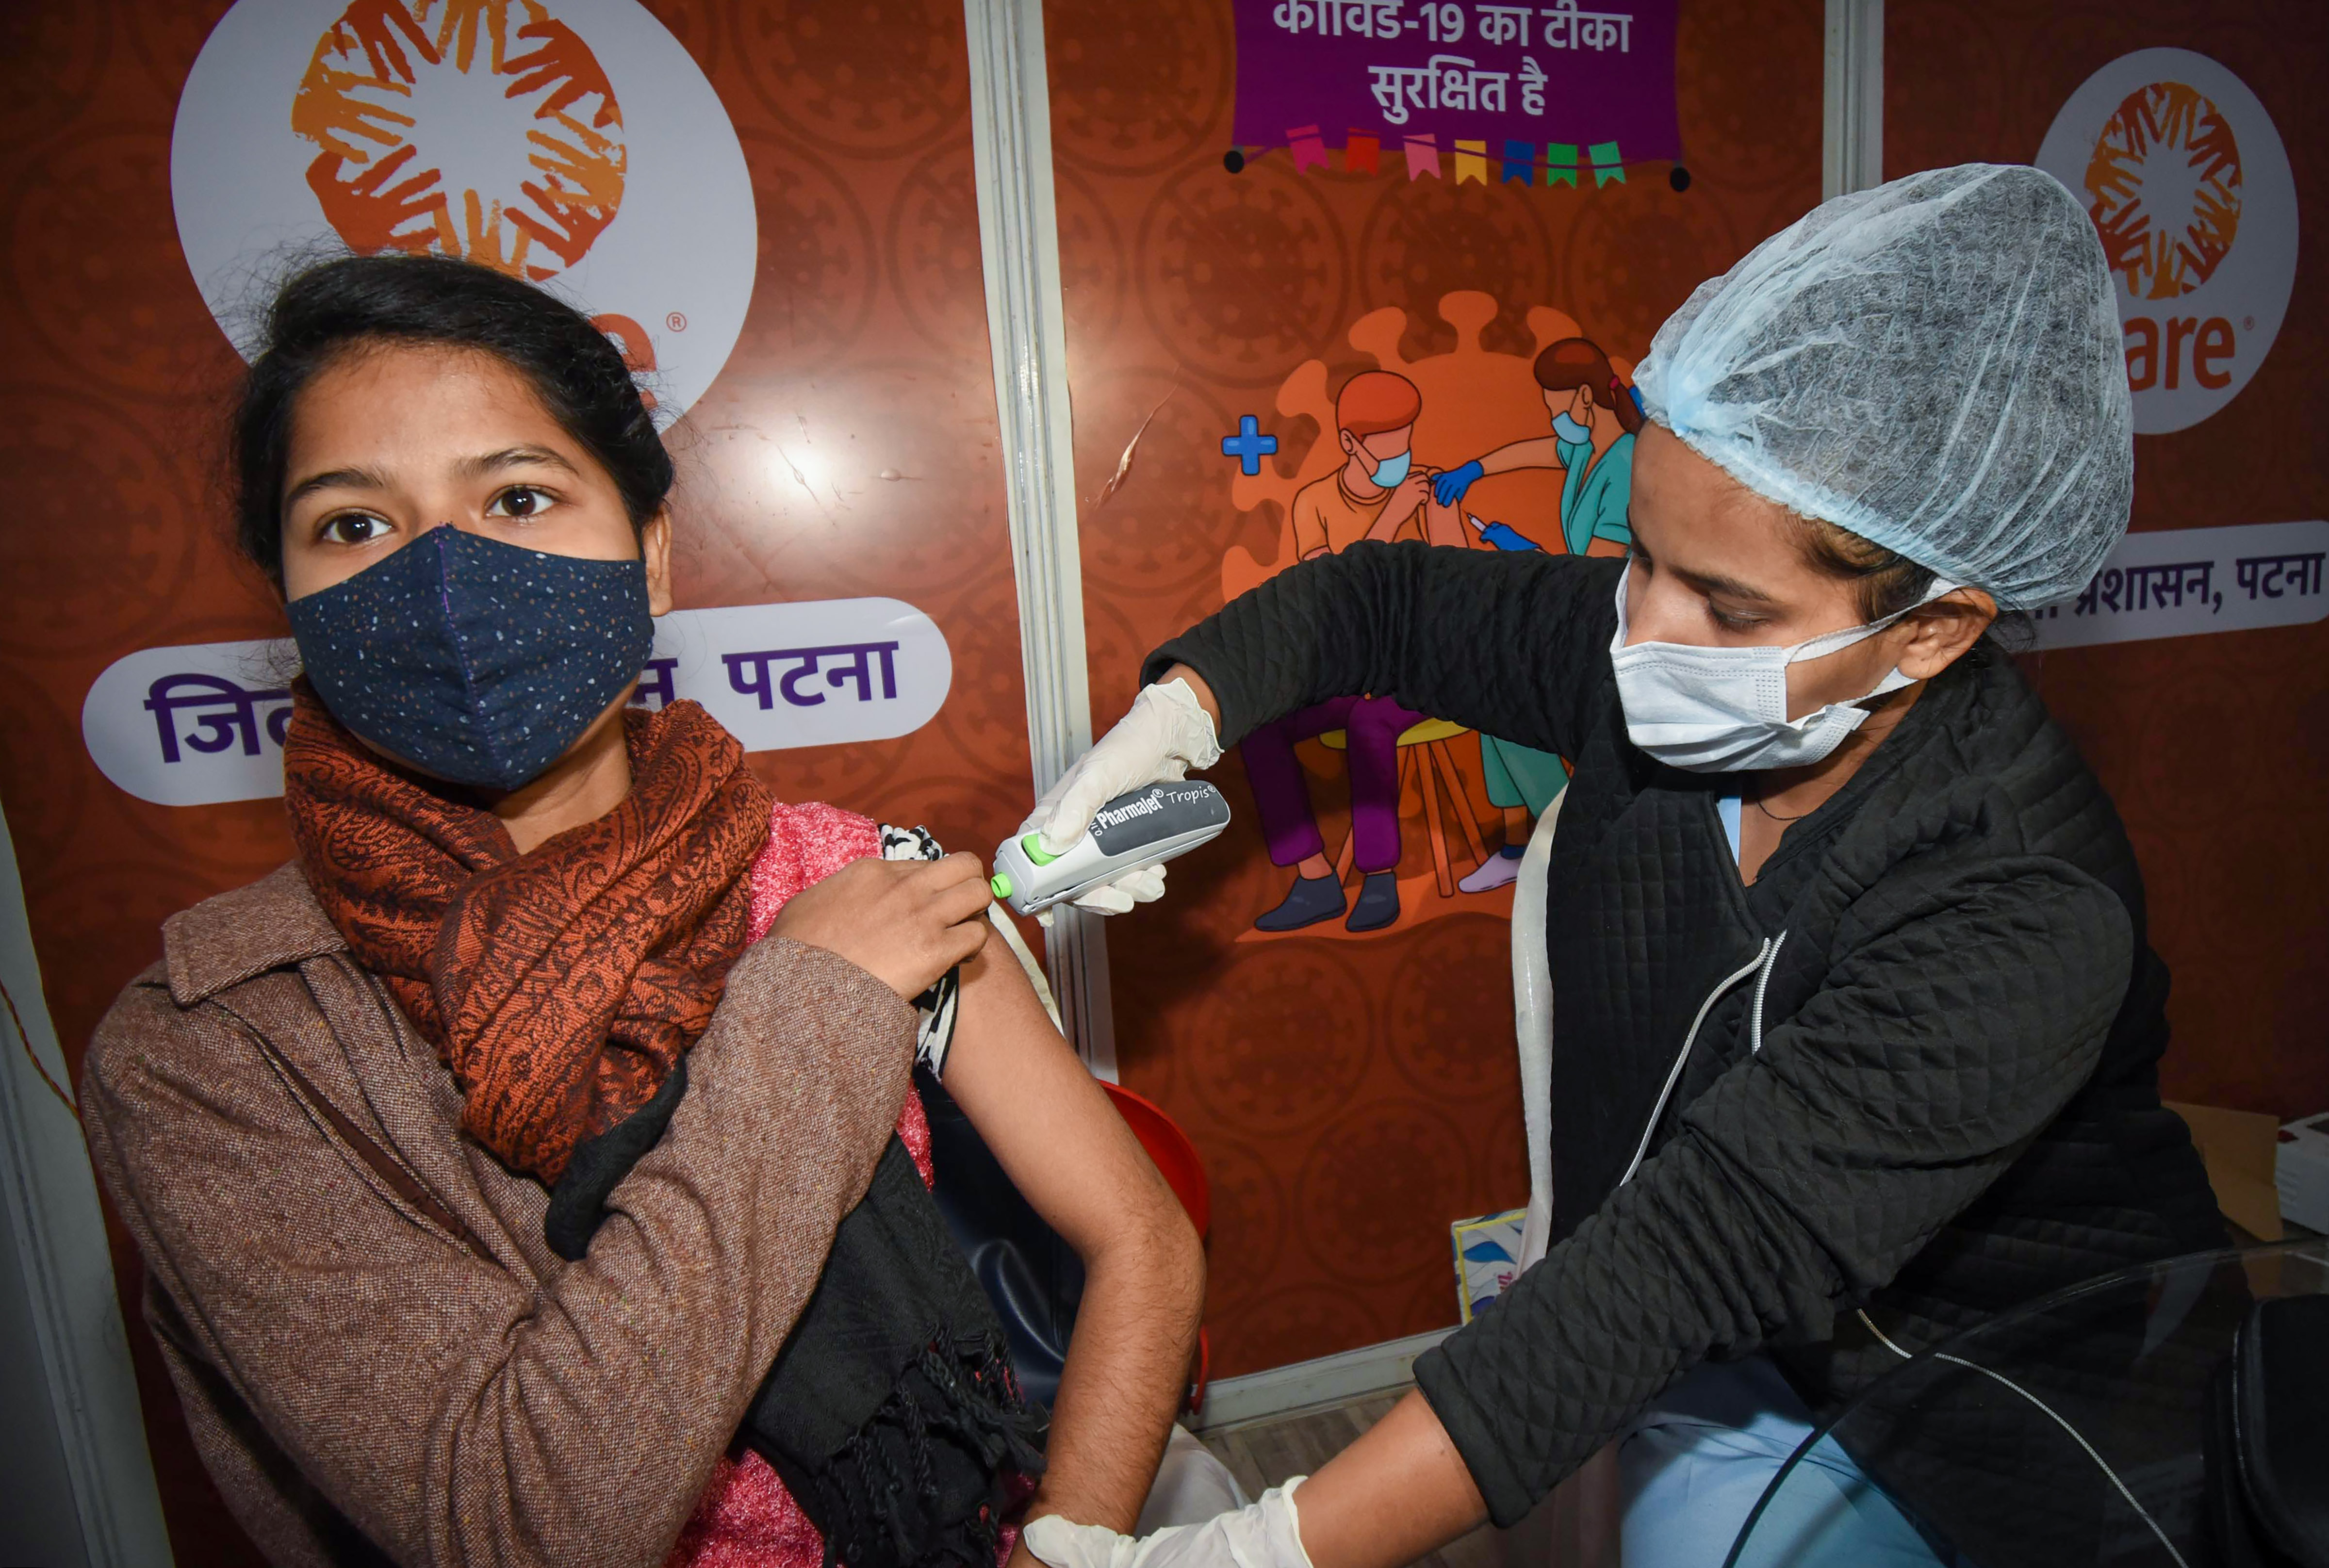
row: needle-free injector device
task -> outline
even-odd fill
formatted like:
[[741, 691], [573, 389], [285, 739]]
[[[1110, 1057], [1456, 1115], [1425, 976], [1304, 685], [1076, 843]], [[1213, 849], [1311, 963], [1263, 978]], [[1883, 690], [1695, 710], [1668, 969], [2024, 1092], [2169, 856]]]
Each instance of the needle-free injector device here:
[[1161, 864], [1216, 838], [1227, 826], [1231, 813], [1219, 789], [1200, 781], [1159, 782], [1116, 797], [1099, 807], [1086, 835], [1058, 856], [1045, 851], [1038, 833], [1031, 831], [1001, 844], [995, 855], [991, 890], [1022, 915], [1032, 915], [1136, 869]]

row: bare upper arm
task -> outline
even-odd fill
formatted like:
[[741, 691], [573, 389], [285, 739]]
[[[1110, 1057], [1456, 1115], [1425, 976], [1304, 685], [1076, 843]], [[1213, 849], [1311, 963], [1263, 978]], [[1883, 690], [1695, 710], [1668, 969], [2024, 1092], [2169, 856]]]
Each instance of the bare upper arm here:
[[1116, 1240], [1181, 1232], [1194, 1242], [1178, 1201], [1100, 1087], [1058, 1032], [999, 937], [991, 934], [982, 953], [963, 966], [959, 1020], [942, 1080], [1014, 1185], [1049, 1225], [1087, 1260]]

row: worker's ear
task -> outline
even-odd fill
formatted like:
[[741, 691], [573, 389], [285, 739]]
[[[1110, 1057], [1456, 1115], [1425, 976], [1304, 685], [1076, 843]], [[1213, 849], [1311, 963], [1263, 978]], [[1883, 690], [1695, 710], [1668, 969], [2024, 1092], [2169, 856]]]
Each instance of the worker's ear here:
[[1901, 624], [1910, 635], [1896, 663], [1900, 671], [1913, 680], [1927, 680], [1941, 672], [1969, 651], [1997, 617], [1997, 606], [1990, 595], [1979, 588], [1960, 587], [1911, 612]]
[[1356, 455], [1358, 452], [1358, 440], [1348, 429], [1342, 429], [1337, 431], [1339, 446], [1348, 457]]

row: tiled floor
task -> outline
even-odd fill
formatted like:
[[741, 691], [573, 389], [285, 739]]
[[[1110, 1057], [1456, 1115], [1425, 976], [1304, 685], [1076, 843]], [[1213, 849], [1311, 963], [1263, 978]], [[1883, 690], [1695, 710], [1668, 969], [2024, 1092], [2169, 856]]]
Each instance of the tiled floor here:
[[[1359, 1437], [1394, 1406], [1403, 1389], [1286, 1417], [1227, 1429], [1203, 1436], [1208, 1448], [1227, 1465], [1251, 1496], [1290, 1477], [1311, 1473]], [[1423, 1568], [1504, 1568], [1504, 1543], [1495, 1531], [1485, 1526], [1466, 1536], [1417, 1562]]]

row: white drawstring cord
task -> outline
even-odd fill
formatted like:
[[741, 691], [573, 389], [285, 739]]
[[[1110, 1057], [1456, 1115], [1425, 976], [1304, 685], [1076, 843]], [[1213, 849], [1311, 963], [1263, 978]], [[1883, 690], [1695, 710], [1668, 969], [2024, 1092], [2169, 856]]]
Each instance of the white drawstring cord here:
[[1655, 1128], [1675, 1088], [1701, 1027], [1713, 1005], [1734, 986], [1766, 962], [1777, 944], [1767, 937], [1759, 949], [1758, 957], [1717, 983], [1701, 1005], [1645, 1126], [1636, 1150], [1617, 1185], [1620, 1188], [1630, 1181], [1643, 1162]]
[[[1982, 1374], [2016, 1394], [2057, 1423], [2102, 1471], [2132, 1509], [2141, 1517], [2179, 1568], [2188, 1568], [2188, 1564], [2150, 1513], [2139, 1503], [2114, 1469], [2071, 1423], [2034, 1394], [2001, 1374], [1950, 1354], [1936, 1353], [1935, 1359]], [[1855, 1314], [1885, 1347], [1904, 1359], [1914, 1358], [1879, 1329], [1862, 1308]]]
[[1911, 1354], [1900, 1347], [1877, 1327], [1863, 1310], [1856, 1310], [1856, 1315], [1883, 1346], [1902, 1359], [1913, 1359]]
[[1779, 948], [1788, 934], [1784, 929], [1776, 939], [1772, 939], [1755, 991], [1752, 1009], [1750, 1056], [1759, 1056], [1762, 1046], [1762, 1024], [1764, 1002], [1771, 974], [1775, 969]]

